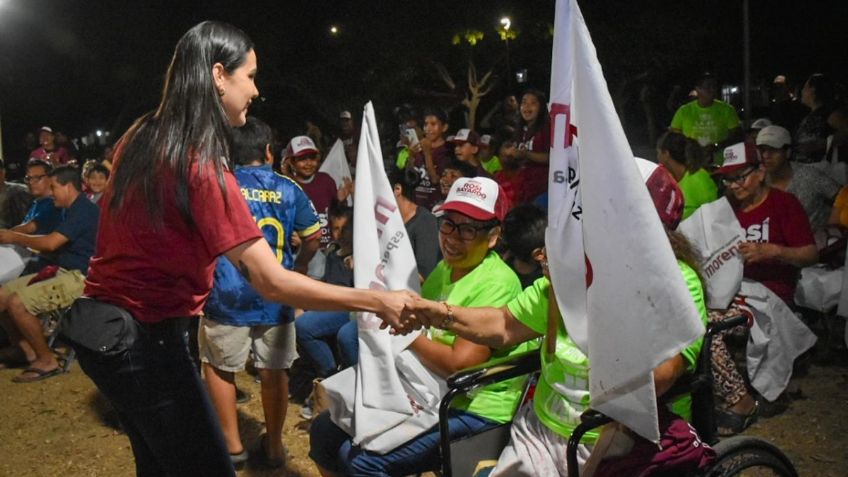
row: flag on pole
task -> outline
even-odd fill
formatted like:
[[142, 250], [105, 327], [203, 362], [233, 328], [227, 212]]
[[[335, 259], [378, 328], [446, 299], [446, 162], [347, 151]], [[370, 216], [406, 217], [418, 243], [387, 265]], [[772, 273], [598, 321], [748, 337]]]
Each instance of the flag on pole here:
[[[331, 402], [330, 409], [333, 421], [352, 436], [354, 444], [375, 452], [386, 452], [409, 440], [438, 422], [438, 404], [445, 390], [444, 381], [421, 364], [416, 355], [406, 349], [420, 333], [397, 337], [380, 328], [382, 321], [372, 313], [356, 313], [359, 344], [359, 364], [322, 381]], [[354, 285], [359, 288], [420, 291], [417, 267], [410, 240], [384, 169], [376, 120], [371, 102], [365, 105], [359, 146], [354, 213]]]
[[557, 0], [552, 65], [550, 116], [552, 129], [549, 186], [549, 222], [546, 243], [553, 288], [569, 335], [589, 358], [591, 405], [655, 443], [659, 438], [652, 369], [698, 339], [704, 329], [618, 119], [592, 42], [576, 0]]
[[[335, 182], [337, 188], [341, 188], [345, 183], [346, 180], [351, 182], [352, 176], [348, 161], [345, 154], [343, 141], [337, 139], [322, 163], [318, 171], [324, 172], [331, 176]], [[353, 205], [352, 199], [349, 195], [346, 200], [348, 205]]]

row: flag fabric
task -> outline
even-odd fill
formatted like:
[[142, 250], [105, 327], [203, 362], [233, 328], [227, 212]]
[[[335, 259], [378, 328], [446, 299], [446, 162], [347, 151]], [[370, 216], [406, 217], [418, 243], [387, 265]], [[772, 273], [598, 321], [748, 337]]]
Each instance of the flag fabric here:
[[[380, 328], [382, 321], [372, 313], [356, 313], [359, 344], [359, 364], [324, 380], [322, 384], [330, 399], [330, 410], [333, 421], [352, 436], [354, 444], [375, 452], [384, 453], [411, 439], [438, 422], [438, 404], [445, 390], [444, 381], [422, 365], [415, 354], [406, 349], [420, 333], [416, 332], [406, 336], [395, 336]], [[421, 291], [413, 250], [384, 168], [373, 107], [370, 101], [365, 107], [359, 144], [354, 213], [354, 283], [357, 288]]]
[[[341, 188], [344, 184], [346, 180], [352, 180], [352, 176], [348, 161], [345, 154], [343, 141], [337, 139], [323, 161], [319, 171], [324, 172], [331, 176], [335, 182], [337, 188]], [[353, 205], [352, 199], [349, 195], [346, 200], [348, 205]]]
[[591, 362], [590, 391], [592, 407], [612, 417], [645, 438], [657, 443], [659, 436], [652, 370], [701, 336], [704, 329], [617, 116], [589, 34], [576, 0], [557, 0], [551, 83], [551, 139], [549, 193], [549, 224], [545, 239], [552, 283], [563, 319], [570, 336]]

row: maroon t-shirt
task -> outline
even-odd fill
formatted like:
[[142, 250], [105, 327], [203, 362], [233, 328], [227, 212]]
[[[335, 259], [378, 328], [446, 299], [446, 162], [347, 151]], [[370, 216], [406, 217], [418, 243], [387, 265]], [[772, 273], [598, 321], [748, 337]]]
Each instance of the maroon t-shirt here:
[[[519, 169], [518, 174], [518, 181], [522, 184], [520, 196], [516, 197], [518, 203], [532, 202], [538, 196], [547, 191], [548, 185], [549, 165], [526, 160]], [[538, 132], [531, 136], [525, 128], [517, 145], [518, 149], [534, 152], [550, 152], [550, 129], [546, 124]]]
[[[421, 178], [419, 185], [415, 188], [414, 195], [416, 204], [429, 210], [431, 210], [435, 204], [444, 198], [441, 191], [438, 181], [433, 184], [427, 171], [424, 155], [423, 153], [418, 153], [410, 158], [413, 162], [413, 166]], [[444, 144], [431, 150], [431, 154], [437, 174], [440, 177], [451, 157], [451, 151], [448, 147], [447, 143]]]
[[[230, 249], [249, 240], [262, 237], [231, 172], [225, 172], [226, 202], [211, 164], [201, 169], [194, 164], [188, 179], [191, 212], [195, 225], [190, 227], [182, 218], [173, 193], [163, 193], [162, 224], [154, 226], [141, 193], [125, 198], [124, 207], [114, 215], [107, 209], [111, 196], [111, 189], [103, 197], [104, 209], [101, 213], [95, 253], [91, 260], [84, 295], [125, 308], [139, 321], [150, 323], [173, 317], [193, 316], [200, 314], [213, 285], [213, 274], [218, 256]], [[175, 191], [175, 179], [172, 171], [164, 171], [156, 176], [163, 191]]]
[[329, 174], [322, 172], [317, 172], [309, 182], [303, 182], [296, 178], [296, 181], [304, 191], [312, 203], [319, 218], [321, 229], [321, 233], [320, 242], [322, 247], [326, 247], [331, 241], [331, 233], [329, 225], [329, 211], [333, 205], [337, 202], [337, 191], [336, 183]]
[[[753, 242], [766, 242], [791, 247], [797, 247], [815, 244], [814, 238], [808, 218], [801, 204], [794, 195], [772, 188], [764, 202], [751, 211], [734, 210], [741, 225], [746, 231], [746, 240]], [[744, 265], [744, 277], [760, 282], [789, 304], [794, 303], [794, 293], [799, 271], [797, 267], [777, 260]]]
[[53, 164], [54, 166], [58, 166], [66, 164], [72, 159], [67, 149], [63, 147], [58, 147], [53, 151], [49, 152], [44, 149], [44, 147], [40, 147], [30, 152], [30, 159], [37, 159], [46, 161]]

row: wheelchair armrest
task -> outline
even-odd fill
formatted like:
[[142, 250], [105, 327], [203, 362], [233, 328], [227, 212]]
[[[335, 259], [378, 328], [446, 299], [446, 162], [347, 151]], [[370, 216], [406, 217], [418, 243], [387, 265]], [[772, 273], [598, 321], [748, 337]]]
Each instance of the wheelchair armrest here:
[[508, 356], [500, 359], [487, 362], [480, 365], [468, 368], [451, 375], [447, 380], [448, 389], [467, 390], [479, 386], [483, 386], [493, 383], [532, 373], [539, 370], [541, 366], [540, 351], [536, 349], [514, 356]]
[[714, 322], [708, 324], [706, 334], [709, 336], [713, 336], [725, 330], [733, 328], [740, 325], [745, 325], [748, 319], [745, 314], [739, 314]]

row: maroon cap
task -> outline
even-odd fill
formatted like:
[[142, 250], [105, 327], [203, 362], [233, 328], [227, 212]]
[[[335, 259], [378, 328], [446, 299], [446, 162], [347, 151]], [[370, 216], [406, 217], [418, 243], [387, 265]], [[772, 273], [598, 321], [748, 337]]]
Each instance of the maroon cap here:
[[475, 177], [473, 178], [459, 178], [453, 184], [441, 209], [445, 211], [455, 211], [476, 220], [485, 221], [496, 219], [502, 222], [510, 207], [509, 201], [500, 185], [493, 180], [485, 177]]
[[660, 218], [662, 223], [670, 230], [675, 230], [679, 224], [682, 218], [684, 209], [684, 200], [682, 192], [676, 180], [664, 166], [660, 165], [652, 172], [645, 182]]
[[740, 142], [724, 149], [723, 155], [724, 159], [723, 165], [712, 173], [716, 175], [724, 175], [731, 174], [737, 171], [750, 167], [755, 167], [760, 165], [760, 156], [756, 146], [752, 144]]

